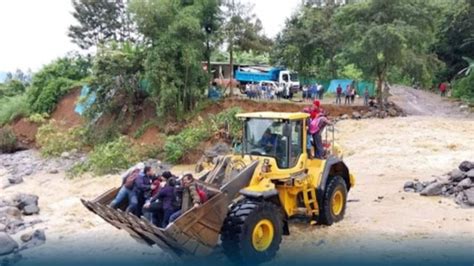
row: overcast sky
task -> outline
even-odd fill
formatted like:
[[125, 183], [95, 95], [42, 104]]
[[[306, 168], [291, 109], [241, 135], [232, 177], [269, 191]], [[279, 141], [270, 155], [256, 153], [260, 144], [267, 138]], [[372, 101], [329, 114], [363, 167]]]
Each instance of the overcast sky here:
[[[74, 19], [71, 14], [72, 10], [71, 0], [0, 0], [0, 71], [13, 71], [18, 68], [26, 71], [29, 67], [34, 71], [53, 60], [64, 55], [69, 51], [79, 49], [71, 43], [67, 35], [68, 26], [74, 23]], [[263, 22], [265, 33], [272, 38], [281, 30], [287, 17], [293, 14], [300, 0], [242, 0], [254, 4], [254, 11]]]

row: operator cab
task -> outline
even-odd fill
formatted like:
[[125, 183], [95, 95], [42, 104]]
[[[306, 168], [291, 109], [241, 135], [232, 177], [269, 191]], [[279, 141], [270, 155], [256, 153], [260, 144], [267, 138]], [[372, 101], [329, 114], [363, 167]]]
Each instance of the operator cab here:
[[304, 122], [308, 115], [303, 113], [285, 113], [264, 112], [258, 113], [241, 114], [237, 116], [243, 120], [243, 136], [241, 148], [241, 153], [247, 155], [269, 157], [276, 159], [278, 168], [285, 169], [295, 167], [300, 157], [304, 152], [304, 134], [305, 126]]

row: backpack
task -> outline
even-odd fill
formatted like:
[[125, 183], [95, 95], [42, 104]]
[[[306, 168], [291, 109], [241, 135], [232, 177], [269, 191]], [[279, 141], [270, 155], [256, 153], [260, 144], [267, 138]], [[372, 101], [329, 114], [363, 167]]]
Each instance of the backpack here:
[[132, 189], [134, 185], [135, 180], [136, 180], [140, 173], [140, 169], [135, 169], [127, 176], [125, 180], [124, 185], [127, 189]]
[[205, 203], [208, 199], [208, 197], [206, 191], [200, 186], [196, 185], [196, 190], [199, 196], [201, 204]]

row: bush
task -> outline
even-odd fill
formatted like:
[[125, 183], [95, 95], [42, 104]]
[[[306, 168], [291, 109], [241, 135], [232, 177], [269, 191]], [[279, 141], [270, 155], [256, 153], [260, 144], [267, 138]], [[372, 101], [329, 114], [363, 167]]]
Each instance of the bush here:
[[8, 153], [13, 152], [15, 151], [17, 147], [16, 144], [17, 140], [15, 135], [11, 129], [12, 128], [6, 127], [4, 128], [0, 128], [0, 152]]
[[164, 151], [166, 160], [172, 163], [178, 162], [183, 157], [185, 153], [196, 147], [201, 142], [211, 137], [213, 133], [224, 127], [227, 125], [230, 132], [231, 136], [236, 136], [240, 134], [241, 128], [241, 122], [234, 116], [241, 111], [240, 108], [231, 108], [216, 115], [212, 115], [199, 126], [193, 125], [183, 130], [177, 135], [168, 137], [165, 142]]
[[28, 101], [33, 112], [40, 113], [49, 113], [53, 111], [59, 99], [66, 94], [75, 86], [80, 85], [83, 80], [88, 78], [91, 65], [90, 59], [76, 55], [70, 55], [68, 56], [57, 60], [47, 65], [34, 75], [31, 85], [27, 92], [28, 96]]
[[17, 95], [19, 96], [0, 98], [0, 126], [10, 122], [15, 119], [22, 116], [26, 116], [29, 112], [29, 106], [26, 99], [26, 95]]
[[474, 102], [474, 74], [471, 73], [469, 76], [460, 79], [454, 82], [453, 91], [452, 95], [457, 98], [459, 98], [465, 101], [470, 102]]
[[140, 160], [140, 154], [137, 150], [127, 138], [122, 136], [111, 142], [96, 146], [93, 151], [89, 155], [89, 159], [84, 163], [76, 165], [72, 170], [72, 175], [77, 175], [89, 171], [91, 171], [97, 175], [102, 175], [110, 173], [115, 173], [130, 166], [132, 164]]
[[41, 148], [41, 154], [46, 157], [55, 157], [59, 156], [64, 152], [70, 151], [74, 149], [79, 149], [83, 146], [82, 137], [84, 133], [83, 129], [77, 127], [66, 130], [61, 128], [57, 125], [56, 121], [52, 120], [49, 123], [44, 125], [39, 128], [36, 137], [37, 142]]
[[37, 113], [33, 113], [35, 114], [30, 115], [28, 119], [28, 121], [33, 122], [31, 123], [41, 124], [45, 123], [49, 116], [47, 113], [41, 113], [43, 114]]

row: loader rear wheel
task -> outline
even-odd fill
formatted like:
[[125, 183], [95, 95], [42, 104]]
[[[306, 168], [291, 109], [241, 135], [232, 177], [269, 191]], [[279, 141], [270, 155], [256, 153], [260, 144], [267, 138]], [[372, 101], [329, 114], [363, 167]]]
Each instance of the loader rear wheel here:
[[283, 221], [281, 209], [273, 203], [248, 199], [244, 199], [233, 205], [224, 222], [221, 234], [222, 246], [225, 254], [233, 261], [237, 263], [262, 263], [271, 260], [276, 254], [279, 248], [282, 239], [283, 229]]
[[328, 225], [332, 225], [333, 223], [341, 221], [344, 217], [347, 199], [347, 189], [345, 181], [341, 177], [337, 176], [330, 179], [329, 183], [326, 188], [322, 201], [320, 205], [320, 214], [318, 218], [318, 222], [322, 224]]

